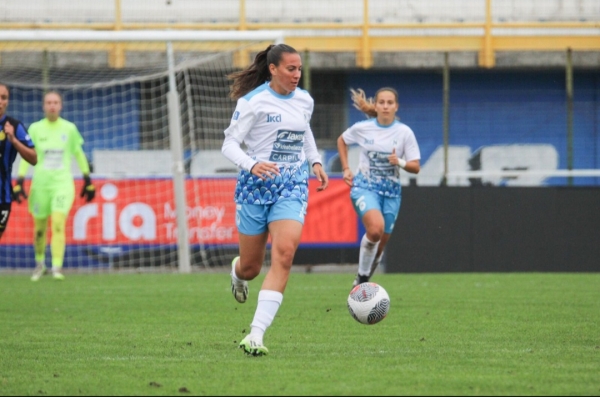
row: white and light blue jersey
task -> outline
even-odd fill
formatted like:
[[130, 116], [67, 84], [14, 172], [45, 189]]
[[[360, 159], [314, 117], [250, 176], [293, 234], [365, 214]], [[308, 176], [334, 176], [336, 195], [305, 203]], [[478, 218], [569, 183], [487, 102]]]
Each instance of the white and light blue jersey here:
[[361, 148], [358, 167], [353, 182], [354, 186], [371, 190], [385, 197], [399, 197], [401, 188], [399, 167], [391, 164], [388, 159], [395, 147], [397, 157], [402, 158], [407, 161], [420, 160], [420, 152], [414, 132], [406, 125], [396, 120], [392, 124], [384, 126], [379, 124], [376, 118], [355, 123], [341, 135], [347, 146], [357, 145]]
[[[241, 169], [238, 179], [235, 196], [236, 203], [271, 204], [283, 197], [294, 197], [307, 201], [308, 191], [309, 164], [322, 163], [310, 125], [314, 102], [309, 93], [299, 88], [287, 95], [278, 94], [265, 83], [238, 100], [230, 125], [225, 131], [225, 141], [223, 147], [223, 154]], [[249, 172], [257, 162], [272, 162], [277, 164], [281, 173], [280, 177], [264, 181]], [[247, 153], [243, 152], [239, 146], [243, 143], [247, 146]]]

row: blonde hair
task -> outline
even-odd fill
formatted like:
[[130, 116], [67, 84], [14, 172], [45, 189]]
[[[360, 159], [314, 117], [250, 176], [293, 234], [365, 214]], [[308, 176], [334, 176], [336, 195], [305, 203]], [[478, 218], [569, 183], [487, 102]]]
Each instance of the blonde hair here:
[[351, 94], [351, 98], [353, 102], [353, 106], [357, 109], [362, 112], [370, 118], [374, 118], [377, 117], [377, 113], [375, 109], [375, 102], [378, 96], [382, 92], [389, 92], [393, 93], [395, 97], [396, 103], [398, 103], [398, 94], [396, 90], [392, 88], [388, 87], [383, 87], [378, 90], [375, 95], [375, 98], [367, 98], [365, 92], [360, 88], [356, 90], [350, 88]]

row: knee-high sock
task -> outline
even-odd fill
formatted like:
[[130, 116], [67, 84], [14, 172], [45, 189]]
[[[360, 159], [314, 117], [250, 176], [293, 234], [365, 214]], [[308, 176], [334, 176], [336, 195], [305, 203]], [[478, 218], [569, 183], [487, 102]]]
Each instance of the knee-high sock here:
[[34, 218], [34, 247], [35, 259], [36, 263], [44, 263], [45, 259], [46, 240], [47, 228], [47, 218], [42, 219], [38, 219]]
[[360, 247], [359, 256], [359, 261], [358, 274], [364, 276], [369, 276], [371, 271], [371, 267], [375, 258], [379, 244], [379, 242], [373, 242], [369, 240], [365, 234], [362, 239]]
[[254, 318], [251, 324], [251, 335], [258, 337], [262, 341], [263, 336], [267, 329], [272, 323], [283, 300], [283, 294], [279, 292], [270, 290], [260, 290], [258, 298], [258, 303]]
[[63, 263], [66, 245], [66, 225], [67, 215], [56, 212], [51, 215], [52, 234], [51, 243], [52, 263], [52, 267], [60, 269], [63, 265]]

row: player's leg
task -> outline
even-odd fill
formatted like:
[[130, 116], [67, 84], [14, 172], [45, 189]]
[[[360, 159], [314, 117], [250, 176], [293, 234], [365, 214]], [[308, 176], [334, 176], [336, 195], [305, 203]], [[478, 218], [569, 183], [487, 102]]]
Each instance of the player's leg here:
[[351, 192], [351, 199], [356, 212], [361, 218], [366, 231], [365, 235], [361, 239], [359, 254], [358, 269], [357, 276], [353, 284], [354, 286], [369, 281], [371, 271], [371, 267], [375, 259], [381, 239], [384, 233], [384, 229], [385, 223], [382, 211], [382, 198], [376, 193], [365, 189], [353, 188]]
[[52, 202], [51, 192], [39, 186], [35, 178], [31, 186], [28, 201], [28, 208], [33, 218], [34, 224], [34, 251], [36, 267], [31, 278], [32, 281], [37, 281], [46, 273], [45, 258], [45, 253], [47, 241], [47, 232], [48, 218], [51, 212], [51, 200]]
[[64, 278], [62, 271], [63, 264], [66, 246], [66, 227], [67, 215], [60, 212], [54, 212], [51, 216], [51, 225], [52, 235], [51, 244], [52, 266], [53, 278], [57, 280], [63, 280]]
[[266, 276], [258, 296], [258, 303], [252, 323], [250, 333], [239, 345], [249, 354], [257, 356], [265, 355], [269, 352], [263, 343], [263, 336], [272, 323], [278, 311], [283, 299], [283, 294], [288, 282], [294, 256], [300, 241], [304, 219], [306, 212], [306, 202], [291, 199], [289, 200], [281, 200], [271, 206], [268, 217], [269, 231], [271, 238], [271, 266]]
[[75, 192], [73, 183], [63, 185], [59, 185], [52, 191], [51, 212], [51, 219], [52, 235], [51, 242], [52, 268], [53, 278], [57, 280], [64, 280], [64, 276], [62, 272], [63, 265], [66, 247], [66, 221], [74, 200]]
[[401, 203], [401, 197], [396, 198], [384, 198], [383, 203], [384, 231], [384, 233], [380, 241], [374, 261], [371, 267], [369, 278], [372, 276], [380, 264], [386, 246], [390, 238], [395, 226]]
[[37, 281], [46, 273], [45, 258], [46, 242], [48, 218], [33, 218], [34, 222], [34, 253], [36, 266], [31, 279], [33, 281]]
[[241, 303], [245, 302], [248, 296], [248, 281], [252, 280], [260, 274], [265, 255], [268, 237], [266, 212], [267, 210], [266, 206], [246, 204], [237, 205], [236, 216], [236, 222], [239, 234], [239, 256], [233, 259], [232, 263], [231, 280], [231, 284], [232, 292], [236, 300]]

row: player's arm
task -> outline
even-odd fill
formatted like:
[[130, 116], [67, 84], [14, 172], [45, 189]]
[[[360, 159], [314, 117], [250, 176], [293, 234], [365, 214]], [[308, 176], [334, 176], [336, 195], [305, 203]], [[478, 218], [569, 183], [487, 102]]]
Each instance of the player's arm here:
[[241, 144], [255, 123], [256, 117], [252, 109], [245, 99], [239, 99], [229, 127], [224, 131], [225, 137], [221, 150], [223, 155], [238, 167], [264, 180], [268, 178], [272, 178], [280, 173], [276, 163], [266, 162], [259, 162], [247, 155], [241, 148]]
[[20, 161], [18, 169], [17, 179], [15, 184], [12, 189], [12, 200], [20, 204], [24, 200], [28, 198], [28, 197], [25, 191], [24, 184], [25, 177], [31, 164], [26, 161]]
[[[8, 139], [18, 152], [24, 160], [33, 165], [37, 165], [37, 154], [30, 139], [27, 141], [28, 135], [24, 128], [21, 124], [17, 125], [15, 131], [15, 127], [10, 122], [6, 122], [4, 129]], [[29, 146], [22, 142], [30, 142], [32, 146]]]
[[304, 139], [304, 150], [308, 161], [312, 168], [315, 175], [321, 184], [317, 189], [317, 191], [325, 190], [328, 186], [328, 176], [323, 168], [321, 155], [319, 154], [313, 132], [309, 126], [305, 132]]
[[84, 185], [80, 194], [80, 197], [85, 197], [86, 201], [89, 202], [93, 200], [95, 196], [95, 187], [91, 181], [89, 164], [84, 152], [81, 146], [79, 146], [75, 149], [74, 156], [79, 167], [83, 175], [84, 181]]
[[345, 139], [345, 135], [348, 135], [347, 131], [338, 137], [337, 144], [338, 153], [342, 169], [343, 174], [343, 178], [346, 184], [353, 187], [353, 180], [354, 176], [352, 171], [349, 166], [348, 155], [348, 150], [349, 146]]

